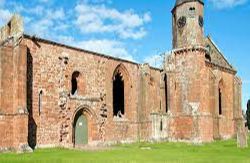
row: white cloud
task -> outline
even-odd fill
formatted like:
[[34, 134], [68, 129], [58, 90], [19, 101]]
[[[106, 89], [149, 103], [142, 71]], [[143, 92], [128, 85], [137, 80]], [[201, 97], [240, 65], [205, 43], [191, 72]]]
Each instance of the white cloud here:
[[214, 6], [219, 9], [228, 8], [234, 7], [240, 5], [241, 5], [247, 2], [249, 0], [209, 0], [209, 2], [213, 3]]
[[82, 41], [78, 43], [77, 44], [76, 46], [80, 48], [96, 52], [112, 56], [125, 59], [132, 61], [134, 61], [133, 56], [129, 54], [125, 47], [123, 43], [118, 41], [112, 40], [102, 39], [104, 40], [96, 40]]
[[104, 39], [95, 39], [80, 41], [82, 40], [74, 40], [76, 39], [71, 36], [60, 35], [54, 36], [52, 37], [57, 38], [54, 40], [60, 40], [60, 42], [65, 44], [80, 48], [81, 49], [87, 50], [99, 53], [106, 55], [115, 57], [128, 60], [131, 61], [135, 61], [135, 60], [131, 54], [127, 51], [126, 46], [123, 42], [114, 40]]
[[24, 8], [25, 12], [29, 13], [30, 14], [35, 14], [39, 16], [45, 16], [43, 14], [45, 10], [43, 6], [36, 6], [33, 8], [29, 8], [31, 9]]
[[[9, 10], [4, 10], [0, 8], [0, 25], [5, 19], [5, 23], [9, 20], [11, 16], [10, 9], [21, 14], [24, 18], [25, 26], [25, 32], [31, 35], [36, 35], [43, 38], [48, 39], [84, 49], [132, 61], [136, 61], [133, 57], [134, 53], [130, 53], [127, 49], [126, 39], [138, 39], [144, 37], [147, 33], [145, 29], [145, 24], [151, 22], [151, 17], [150, 13], [137, 14], [132, 9], [121, 12], [116, 9], [105, 6], [113, 2], [110, 0], [83, 0], [82, 4], [77, 4], [73, 10], [67, 9], [60, 6], [46, 7], [43, 5], [39, 5], [35, 4], [31, 6], [18, 2], [12, 2], [7, 5]], [[101, 34], [97, 37], [93, 35], [90, 40], [89, 35], [84, 35], [86, 34]], [[113, 39], [114, 33], [119, 36], [115, 40]], [[41, 0], [38, 2], [46, 2]], [[106, 33], [103, 35], [100, 33]]]
[[10, 11], [9, 10], [1, 9], [0, 7], [0, 26], [1, 26], [7, 23], [11, 17], [12, 15]]
[[75, 23], [76, 23], [82, 33], [102, 33], [104, 32], [109, 33], [113, 33], [117, 34], [120, 38], [127, 39], [131, 38], [134, 39], [139, 39], [143, 37], [147, 34], [146, 30], [143, 28], [145, 24], [150, 22], [151, 18], [150, 13], [146, 13], [142, 15], [140, 15], [136, 14], [133, 10], [128, 10], [124, 12], [121, 12], [115, 9], [106, 7], [105, 5], [94, 5], [86, 3], [82, 3], [84, 4], [78, 4], [75, 8], [76, 11], [78, 15], [77, 14], [77, 19]]
[[53, 9], [55, 10], [50, 9], [46, 11], [47, 19], [50, 19], [59, 20], [57, 19], [61, 20], [65, 18], [65, 13], [63, 8], [59, 8], [61, 9]]
[[250, 80], [242, 80], [242, 83], [245, 84], [250, 84]]
[[[55, 9], [50, 9], [44, 10], [46, 9], [40, 6], [37, 6], [32, 9], [28, 9], [23, 12], [25, 12], [30, 14], [35, 14], [31, 16], [25, 16], [24, 19], [26, 24], [27, 30], [28, 33], [31, 34], [37, 35], [41, 37], [44, 37], [48, 39], [52, 39], [55, 40], [55, 39], [57, 36], [58, 35], [57, 32], [62, 31], [66, 31], [69, 27], [69, 25], [67, 23], [66, 16], [65, 12], [63, 8]], [[37, 16], [34, 19], [34, 15]], [[59, 40], [60, 39], [56, 39], [57, 40]]]
[[154, 67], [161, 68], [163, 63], [163, 59], [164, 57], [160, 55], [151, 55], [149, 56], [144, 59], [144, 62], [149, 64], [149, 65]]
[[11, 17], [12, 15], [10, 11], [11, 10], [9, 10], [4, 7], [5, 3], [5, 0], [0, 0], [0, 27], [7, 23]]
[[27, 33], [34, 35], [38, 35], [39, 37], [43, 37], [47, 38], [53, 35], [53, 34], [49, 32], [52, 30], [49, 30], [53, 27], [54, 23], [52, 20], [45, 18], [39, 20], [35, 20], [35, 22], [30, 23], [28, 27], [27, 26], [28, 30]]

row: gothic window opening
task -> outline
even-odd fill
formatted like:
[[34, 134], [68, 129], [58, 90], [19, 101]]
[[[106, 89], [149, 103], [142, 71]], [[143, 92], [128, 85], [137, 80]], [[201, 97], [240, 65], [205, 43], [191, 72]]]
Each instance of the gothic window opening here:
[[80, 74], [80, 72], [76, 71], [72, 74], [71, 83], [71, 95], [77, 95], [78, 85], [77, 77], [78, 78]]
[[168, 81], [166, 73], [164, 77], [165, 91], [165, 96], [166, 108], [166, 112], [168, 112]]
[[219, 90], [219, 115], [222, 115], [222, 93], [220, 87]]
[[39, 102], [38, 101], [39, 108], [38, 106], [39, 111], [38, 109], [39, 115], [41, 115], [42, 107], [42, 98], [43, 92], [44, 91], [40, 90], [39, 95], [39, 100], [38, 98]]
[[223, 80], [221, 79], [218, 86], [218, 109], [219, 115], [222, 115], [223, 113], [222, 106], [223, 108]]
[[114, 76], [113, 83], [113, 115], [121, 118], [124, 114], [124, 109], [125, 111], [124, 104], [125, 106], [124, 93], [124, 82], [122, 74], [119, 72]]

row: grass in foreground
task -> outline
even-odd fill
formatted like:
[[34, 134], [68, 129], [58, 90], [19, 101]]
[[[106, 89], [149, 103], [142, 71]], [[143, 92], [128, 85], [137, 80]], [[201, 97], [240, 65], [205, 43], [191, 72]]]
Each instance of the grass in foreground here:
[[112, 148], [114, 149], [103, 151], [82, 151], [63, 149], [56, 148], [52, 149], [40, 149], [35, 151], [34, 153], [18, 154], [9, 153], [5, 154], [0, 154], [0, 163], [4, 163], [8, 162], [13, 163], [17, 162], [30, 163], [37, 163], [41, 162], [52, 163], [63, 163], [67, 162], [78, 163], [95, 162], [120, 163], [124, 162], [129, 163], [146, 163], [151, 162], [155, 163], [160, 162], [200, 162], [204, 163], [206, 162], [210, 162], [214, 163], [223, 162], [227, 163], [250, 162], [250, 148], [244, 149], [238, 149], [236, 146], [236, 140], [230, 140], [228, 141], [220, 141], [209, 144], [202, 145], [198, 146], [190, 145], [183, 143], [166, 143], [152, 144], [148, 143], [127, 145], [122, 145]]

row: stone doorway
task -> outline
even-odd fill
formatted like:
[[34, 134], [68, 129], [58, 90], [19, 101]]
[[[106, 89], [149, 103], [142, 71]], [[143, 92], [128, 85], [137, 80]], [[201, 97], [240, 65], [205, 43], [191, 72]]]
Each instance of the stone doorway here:
[[74, 120], [73, 133], [73, 141], [75, 146], [80, 146], [89, 144], [88, 143], [88, 120], [86, 116], [86, 115], [83, 114], [83, 110], [82, 109], [78, 111], [76, 115]]

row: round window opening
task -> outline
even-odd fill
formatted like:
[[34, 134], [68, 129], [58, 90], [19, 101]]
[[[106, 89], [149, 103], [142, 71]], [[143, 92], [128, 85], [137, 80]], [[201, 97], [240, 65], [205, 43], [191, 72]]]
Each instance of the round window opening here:
[[179, 28], [183, 28], [186, 24], [186, 18], [187, 17], [183, 16], [179, 18], [177, 24]]

